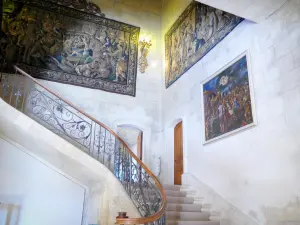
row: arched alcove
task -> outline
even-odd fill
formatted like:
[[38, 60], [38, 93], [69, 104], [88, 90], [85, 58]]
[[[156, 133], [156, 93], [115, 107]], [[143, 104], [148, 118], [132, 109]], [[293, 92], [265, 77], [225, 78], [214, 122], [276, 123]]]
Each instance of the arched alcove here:
[[143, 160], [143, 130], [133, 125], [127, 124], [117, 125], [117, 133], [126, 143], [133, 152], [136, 156], [137, 155], [140, 160]]

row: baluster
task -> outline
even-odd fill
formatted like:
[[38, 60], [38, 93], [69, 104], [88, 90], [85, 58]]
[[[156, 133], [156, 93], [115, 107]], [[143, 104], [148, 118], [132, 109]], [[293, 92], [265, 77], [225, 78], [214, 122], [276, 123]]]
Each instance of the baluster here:
[[[122, 143], [120, 143], [120, 148], [119, 146], [120, 150], [120, 174], [121, 182], [125, 181], [124, 180], [124, 167], [123, 169], [124, 165], [124, 157], [122, 147]], [[122, 183], [123, 185], [125, 184], [123, 183]]]
[[132, 185], [132, 158], [129, 154], [128, 152], [127, 152], [130, 158], [129, 163], [130, 163], [129, 168], [130, 177], [129, 190], [129, 195], [131, 198], [131, 193], [132, 189], [131, 191], [132, 187], [131, 189]]
[[121, 165], [122, 167], [121, 163], [122, 165], [122, 155], [121, 148], [121, 144], [118, 140], [118, 153], [119, 157], [118, 162], [119, 160], [118, 165], [119, 178], [121, 181], [122, 177], [122, 170]]
[[105, 161], [106, 147], [106, 135], [107, 131], [105, 127], [104, 137], [104, 141], [103, 144], [104, 148], [103, 153], [103, 163], [105, 166]]
[[126, 159], [126, 152], [124, 151], [124, 147], [122, 143], [122, 171], [123, 179], [125, 187], [126, 187], [126, 183], [127, 179], [126, 174], [126, 162], [127, 164]]
[[123, 146], [125, 154], [126, 160], [125, 168], [126, 174], [126, 178], [127, 190], [130, 191], [130, 166], [129, 168], [130, 161], [128, 151], [126, 151], [126, 147], [124, 146]]
[[115, 151], [114, 156], [115, 154], [114, 165], [114, 169], [116, 177], [120, 179], [120, 156], [121, 158], [120, 153], [119, 142], [116, 138], [115, 149]]
[[128, 181], [127, 176], [127, 169], [126, 171], [127, 160], [126, 153], [128, 152], [124, 151], [124, 147], [122, 143], [122, 148], [123, 162], [122, 160], [123, 173], [122, 171], [124, 183], [126, 190], [128, 190], [127, 181]]
[[92, 120], [91, 123], [91, 134], [90, 141], [91, 139], [90, 144], [88, 151], [88, 154], [93, 157], [92, 153], [93, 151], [95, 139], [96, 129], [97, 124]]
[[[115, 155], [110, 153], [108, 157], [108, 167], [112, 172], [113, 170], [112, 165], [113, 167], [112, 163], [114, 156]], [[115, 141], [112, 140], [114, 140], [112, 135], [110, 132], [110, 146], [113, 145], [115, 145]], [[112, 150], [111, 148], [110, 151]], [[115, 149], [114, 147], [113, 149]]]
[[120, 143], [118, 139], [117, 151], [118, 157], [118, 166], [117, 164], [118, 168], [118, 171], [119, 179], [121, 179], [121, 156], [122, 158], [121, 154], [121, 150], [120, 146], [121, 148]]
[[128, 151], [126, 149], [127, 163], [127, 170], [128, 177], [127, 179], [129, 193], [131, 190], [131, 157]]
[[99, 138], [98, 144], [97, 159], [99, 161], [100, 152], [101, 144], [101, 133], [102, 127], [101, 125], [99, 131], [99, 135], [98, 140]]

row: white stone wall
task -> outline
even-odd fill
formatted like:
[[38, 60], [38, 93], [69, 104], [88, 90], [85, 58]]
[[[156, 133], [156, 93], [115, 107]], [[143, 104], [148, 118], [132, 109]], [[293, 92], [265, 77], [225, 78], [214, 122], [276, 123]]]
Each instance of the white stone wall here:
[[23, 150], [4, 139], [0, 136], [0, 175], [1, 179], [0, 184], [0, 202], [11, 205], [11, 209], [7, 208], [6, 212], [0, 218], [1, 224], [8, 224], [13, 225], [17, 224], [32, 225], [37, 225], [41, 224], [50, 225], [56, 224], [61, 225], [69, 224], [82, 225], [82, 217], [85, 188], [71, 180], [22, 151]]
[[41, 81], [47, 86], [89, 114], [108, 126], [116, 130], [118, 125], [124, 125], [122, 124], [132, 125], [139, 128], [144, 131], [144, 140], [147, 143], [144, 150], [145, 154], [144, 159], [148, 165], [152, 155], [151, 151], [154, 147], [152, 143], [157, 143], [154, 133], [161, 129], [160, 118], [161, 111], [160, 100], [161, 93], [160, 86], [162, 78], [162, 59], [161, 50], [162, 48], [160, 23], [161, 19], [160, 15], [160, 1], [154, 0], [149, 1], [131, 0], [120, 1], [104, 0], [94, 0], [93, 2], [99, 5], [106, 17], [137, 26], [141, 28], [141, 37], [146, 36], [150, 38], [153, 44], [148, 55], [148, 62], [149, 66], [144, 75], [138, 71], [137, 76], [136, 97], [125, 96], [97, 90], [75, 86], [45, 81]]
[[[209, 186], [238, 209], [251, 217], [260, 224], [277, 224], [281, 221], [300, 221], [300, 187], [300, 68], [300, 2], [296, 0], [291, 0], [281, 9], [266, 20], [258, 24], [247, 21], [243, 22], [208, 54], [168, 89], [163, 89], [163, 117], [165, 144], [162, 179], [166, 182], [173, 183], [173, 128], [178, 120], [183, 119], [184, 151], [184, 167], [185, 173], [190, 173], [202, 182]], [[258, 125], [251, 129], [245, 130], [234, 135], [206, 145], [202, 146], [201, 100], [201, 82], [246, 50], [249, 51], [251, 60], [250, 64], [254, 83], [254, 93]]]

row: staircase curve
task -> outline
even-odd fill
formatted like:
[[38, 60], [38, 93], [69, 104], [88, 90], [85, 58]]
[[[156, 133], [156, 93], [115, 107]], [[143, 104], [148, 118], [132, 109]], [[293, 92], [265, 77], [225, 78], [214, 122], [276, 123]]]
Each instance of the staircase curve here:
[[84, 112], [62, 97], [45, 86], [16, 65], [12, 65], [6, 62], [2, 58], [0, 72], [0, 95], [3, 100], [11, 106], [28, 116], [48, 129], [55, 133], [103, 164], [112, 172], [121, 183], [142, 217], [140, 218], [116, 218], [116, 224], [146, 224], [165, 225], [166, 195], [162, 185], [158, 179], [142, 161], [134, 154], [123, 140], [111, 129], [96, 119]]

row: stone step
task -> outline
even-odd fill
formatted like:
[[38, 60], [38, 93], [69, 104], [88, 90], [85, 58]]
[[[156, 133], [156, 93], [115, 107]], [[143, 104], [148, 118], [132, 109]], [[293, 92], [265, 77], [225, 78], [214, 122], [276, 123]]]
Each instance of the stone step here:
[[163, 187], [165, 190], [169, 190], [180, 191], [182, 189], [187, 189], [188, 187], [189, 186], [178, 185], [164, 184]]
[[197, 192], [198, 191], [190, 190], [185, 190], [187, 193], [187, 197], [192, 196], [196, 196]]
[[208, 218], [212, 221], [221, 221], [222, 219], [222, 217], [220, 216], [211, 216]]
[[194, 202], [194, 198], [190, 197], [172, 197], [168, 196], [167, 199], [167, 203], [171, 203], [184, 204], [193, 204]]
[[165, 190], [166, 196], [173, 197], [186, 197], [188, 193], [189, 192], [183, 191], [178, 191], [170, 190], [166, 190], [166, 192]]
[[221, 217], [221, 212], [219, 211], [213, 210], [209, 211], [211, 212], [211, 216], [215, 216], [218, 217], [216, 216]]
[[201, 212], [202, 206], [201, 204], [180, 204], [172, 203], [168, 203], [167, 206], [166, 210], [168, 211], [172, 211], [189, 212]]
[[208, 212], [179, 212], [173, 211], [171, 212], [166, 212], [166, 219], [169, 220], [174, 220], [191, 221], [209, 221], [209, 218], [211, 214]]
[[203, 211], [207, 212], [211, 212], [212, 210], [212, 205], [207, 203], [202, 203], [202, 211], [205, 212]]
[[166, 225], [220, 225], [220, 221], [188, 221], [172, 220], [167, 220], [166, 223]]

